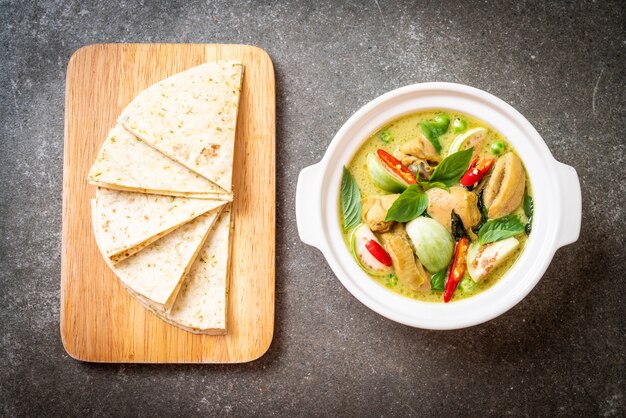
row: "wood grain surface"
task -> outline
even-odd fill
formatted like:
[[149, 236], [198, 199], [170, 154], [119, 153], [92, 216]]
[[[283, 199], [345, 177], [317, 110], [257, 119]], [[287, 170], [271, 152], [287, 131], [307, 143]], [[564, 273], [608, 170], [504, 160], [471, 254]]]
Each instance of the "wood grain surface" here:
[[[275, 237], [275, 82], [272, 62], [264, 51], [256, 47], [239, 45], [165, 44], [105, 44], [82, 47], [71, 57], [67, 73], [63, 194], [62, 261], [60, 330], [64, 347], [71, 356], [79, 360], [97, 362], [200, 363], [233, 363], [251, 361], [263, 355], [271, 343], [274, 325]], [[228, 316], [228, 334], [224, 336], [195, 335], [167, 324], [145, 309], [129, 295], [102, 259], [95, 242], [90, 219], [90, 199], [95, 195], [95, 187], [86, 183], [87, 174], [101, 144], [121, 111], [141, 90], [166, 77], [208, 60], [235, 59], [244, 62], [244, 77], [240, 102], [234, 160], [234, 231], [231, 241], [232, 248]]]

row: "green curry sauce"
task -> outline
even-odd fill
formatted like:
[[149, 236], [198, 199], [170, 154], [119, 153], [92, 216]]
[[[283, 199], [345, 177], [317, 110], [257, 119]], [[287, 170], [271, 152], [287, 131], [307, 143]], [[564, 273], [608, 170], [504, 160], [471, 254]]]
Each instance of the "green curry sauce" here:
[[[494, 156], [491, 151], [491, 146], [495, 143], [505, 144], [505, 152], [516, 152], [509, 142], [499, 133], [484, 122], [470, 116], [451, 111], [439, 110], [432, 110], [406, 115], [382, 127], [371, 135], [357, 151], [348, 165], [346, 166], [354, 178], [360, 190], [362, 198], [373, 195], [381, 195], [389, 193], [378, 188], [372, 181], [369, 174], [366, 161], [367, 155], [382, 149], [393, 155], [395, 149], [399, 146], [414, 139], [421, 134], [420, 122], [431, 120], [437, 115], [444, 113], [450, 116], [450, 126], [446, 133], [439, 137], [441, 145], [440, 156], [445, 157], [454, 139], [458, 134], [453, 131], [453, 121], [457, 118], [464, 119], [467, 123], [467, 127], [464, 131], [479, 127], [483, 127], [489, 129], [479, 156]], [[460, 284], [454, 294], [453, 301], [469, 297], [488, 289], [501, 279], [518, 259], [527, 241], [527, 235], [523, 233], [514, 236], [520, 243], [515, 253], [510, 256], [498, 267], [470, 290], [464, 290]], [[430, 302], [442, 302], [442, 293], [431, 290], [427, 292], [417, 292], [405, 286], [397, 280], [394, 275], [378, 276], [367, 274], [374, 280], [382, 286], [394, 292], [413, 299]], [[512, 214], [517, 216], [524, 224], [528, 221], [525, 215], [522, 204]], [[350, 249], [350, 236], [352, 230], [342, 232], [346, 244]], [[530, 182], [526, 174], [526, 194], [533, 196]], [[386, 130], [392, 135], [383, 134], [383, 141], [380, 134]], [[341, 208], [339, 208], [339, 216], [341, 219]]]

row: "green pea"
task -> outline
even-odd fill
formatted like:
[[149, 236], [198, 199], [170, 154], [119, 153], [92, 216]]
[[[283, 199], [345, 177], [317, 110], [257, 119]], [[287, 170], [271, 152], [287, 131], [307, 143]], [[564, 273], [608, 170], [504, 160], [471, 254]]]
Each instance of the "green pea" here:
[[462, 279], [462, 280], [459, 285], [461, 289], [464, 293], [468, 293], [472, 292], [476, 289], [477, 285], [470, 277], [466, 276]]
[[453, 130], [455, 133], [459, 133], [465, 131], [467, 128], [467, 122], [464, 118], [460, 118], [456, 117], [453, 123]]
[[504, 143], [500, 141], [496, 142], [491, 145], [491, 152], [495, 155], [500, 155], [504, 151], [506, 147]]
[[396, 275], [394, 274], [391, 275], [386, 277], [385, 279], [385, 283], [387, 287], [394, 287], [397, 285], [398, 281], [398, 279]]
[[382, 142], [387, 143], [391, 142], [393, 139], [393, 138], [390, 132], [386, 130], [379, 132], [379, 137]]
[[434, 118], [434, 122], [444, 133], [448, 128], [450, 120], [449, 116], [446, 114], [439, 114]]

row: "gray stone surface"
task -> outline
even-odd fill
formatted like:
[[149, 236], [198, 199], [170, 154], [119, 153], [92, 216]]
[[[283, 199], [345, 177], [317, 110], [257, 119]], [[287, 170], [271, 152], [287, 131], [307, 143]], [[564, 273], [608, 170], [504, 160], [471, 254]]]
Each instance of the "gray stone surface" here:
[[[204, 415], [369, 416], [590, 415], [625, 416], [625, 235], [626, 59], [625, 7], [623, 2], [570, 2], [518, 1], [504, 2], [456, 1], [393, 2], [384, 0], [342, 2], [314, 1], [157, 2], [0, 1], [0, 314], [0, 416], [27, 415]], [[255, 44], [265, 49], [274, 61], [277, 79], [277, 262], [275, 338], [268, 354], [254, 363], [233, 366], [149, 365], [101, 365], [76, 362], [63, 351], [58, 332], [63, 131], [65, 72], [69, 56], [82, 45], [102, 42], [223, 42]], [[413, 329], [385, 320], [359, 303], [337, 281], [319, 252], [299, 242], [293, 205], [298, 171], [319, 160], [337, 129], [360, 106], [388, 90], [411, 83], [436, 80], [466, 83], [493, 93], [515, 106], [540, 131], [556, 158], [577, 168], [583, 191], [584, 215], [580, 241], [559, 251], [543, 279], [525, 300], [506, 314], [486, 324], [455, 332], [432, 332]]]

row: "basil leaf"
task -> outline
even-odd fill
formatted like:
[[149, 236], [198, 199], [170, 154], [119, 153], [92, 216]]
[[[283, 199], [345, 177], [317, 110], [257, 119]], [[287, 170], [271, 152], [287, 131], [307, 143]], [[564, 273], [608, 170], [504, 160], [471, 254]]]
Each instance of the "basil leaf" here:
[[361, 219], [361, 212], [360, 191], [356, 182], [348, 169], [344, 165], [341, 184], [341, 205], [344, 230], [348, 230], [358, 225]]
[[483, 189], [479, 192], [478, 196], [478, 200], [477, 204], [482, 216], [481, 222], [484, 224], [488, 218], [488, 209], [484, 203], [483, 199], [484, 189]]
[[418, 185], [411, 185], [396, 199], [388, 211], [386, 216], [385, 221], [390, 221], [407, 222], [416, 218], [424, 212], [428, 205], [428, 197]]
[[525, 194], [523, 205], [524, 212], [527, 218], [527, 223], [525, 227], [525, 231], [527, 235], [531, 235], [530, 234], [532, 227], [532, 221], [534, 209], [534, 202], [532, 197], [527, 194]]
[[475, 225], [472, 229], [473, 232], [477, 234], [480, 229], [487, 222], [488, 218], [488, 210], [486, 206], [484, 205], [483, 198], [484, 189], [483, 189], [478, 193], [478, 197], [477, 206], [480, 211], [481, 215], [481, 218], [477, 225]]
[[433, 182], [427, 181], [429, 182], [419, 182], [418, 184], [422, 187], [424, 191], [428, 190], [432, 188], [439, 188], [444, 189], [449, 191], [449, 187], [445, 184], [441, 182]]
[[429, 182], [432, 183], [442, 183], [449, 187], [457, 183], [464, 174], [468, 170], [473, 151], [473, 146], [468, 149], [454, 153], [444, 159], [435, 169], [431, 175]]
[[463, 224], [461, 219], [457, 213], [453, 209], [451, 212], [451, 226], [452, 234], [456, 241], [463, 237], [467, 237], [468, 235]]
[[438, 272], [431, 277], [431, 289], [434, 291], [439, 292], [443, 292], [445, 287], [445, 281], [446, 269], [445, 269]]
[[478, 233], [478, 237], [480, 245], [484, 245], [493, 242], [499, 241], [519, 234], [524, 232], [524, 226], [517, 216], [513, 215], [508, 215], [503, 217], [487, 221], [481, 228]]
[[526, 194], [524, 198], [523, 206], [524, 212], [527, 218], [532, 218], [533, 214], [534, 207], [534, 203], [532, 197], [527, 194]]
[[421, 122], [420, 126], [425, 137], [432, 143], [435, 148], [437, 152], [440, 152], [442, 147], [440, 142], [439, 137], [446, 133], [449, 127], [450, 121], [449, 116], [445, 114], [438, 114], [434, 119], [426, 121]]
[[442, 146], [439, 140], [439, 136], [436, 129], [433, 125], [428, 122], [422, 122], [420, 125], [425, 137], [429, 140], [439, 154], [440, 150], [441, 152]]

